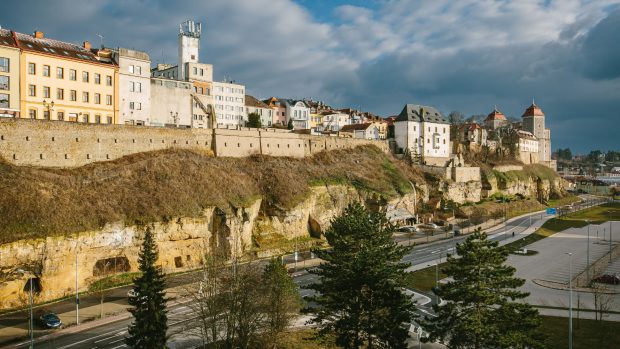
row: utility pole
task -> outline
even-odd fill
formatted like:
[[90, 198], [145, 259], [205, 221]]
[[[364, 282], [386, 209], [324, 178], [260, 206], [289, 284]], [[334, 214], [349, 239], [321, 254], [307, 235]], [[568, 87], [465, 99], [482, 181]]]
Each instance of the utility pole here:
[[590, 280], [590, 242], [589, 244], [590, 236], [590, 221], [588, 220], [586, 220], [587, 225], [588, 223], [587, 232], [587, 273], [588, 283]]
[[566, 253], [569, 257], [569, 336], [568, 340], [569, 342], [569, 349], [573, 349], [573, 338], [572, 331], [573, 333], [572, 320], [572, 253]]
[[77, 248], [78, 243], [77, 236], [76, 238], [76, 242], [75, 261], [75, 290], [76, 296], [75, 294], [76, 310], [76, 325], [79, 325], [79, 298], [78, 277], [78, 246]]

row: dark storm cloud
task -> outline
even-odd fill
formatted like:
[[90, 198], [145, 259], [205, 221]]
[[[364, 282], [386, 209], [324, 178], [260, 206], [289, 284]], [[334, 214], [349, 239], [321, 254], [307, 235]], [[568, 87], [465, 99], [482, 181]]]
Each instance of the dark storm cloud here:
[[418, 0], [374, 1], [365, 9], [363, 1], [344, 1], [327, 16], [325, 4], [316, 8], [311, 1], [271, 0], [189, 0], [177, 1], [147, 0], [43, 1], [4, 1], [0, 21], [3, 27], [29, 33], [36, 29], [45, 31], [47, 36], [76, 43], [87, 39], [97, 45], [101, 34], [106, 45], [127, 47], [148, 51], [153, 62], [176, 62], [178, 24], [188, 18], [203, 22], [201, 60], [214, 64], [217, 80], [227, 76], [246, 84], [249, 92], [262, 98], [272, 95], [320, 98], [333, 105], [359, 107], [384, 115], [396, 114], [408, 102], [431, 104], [443, 111], [460, 110], [468, 114], [488, 113], [496, 104], [507, 114], [519, 117], [534, 97], [543, 108], [552, 132], [554, 148], [567, 146], [584, 151], [593, 147], [620, 148], [614, 134], [620, 108], [620, 49], [616, 35], [620, 32], [620, 13], [616, 0], [583, 1], [577, 0], [541, 1]]

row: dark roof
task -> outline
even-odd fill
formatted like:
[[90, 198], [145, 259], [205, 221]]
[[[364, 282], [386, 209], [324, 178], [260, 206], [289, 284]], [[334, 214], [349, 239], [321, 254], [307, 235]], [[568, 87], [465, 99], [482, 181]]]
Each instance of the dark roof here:
[[449, 124], [448, 120], [444, 118], [440, 112], [434, 107], [412, 104], [406, 104], [405, 106], [395, 121], [406, 121], [427, 122], [436, 123]]
[[248, 106], [262, 108], [270, 109], [270, 107], [265, 103], [261, 101], [250, 95], [245, 95], [245, 105]]
[[52, 55], [77, 59], [85, 61], [89, 61], [94, 63], [111, 64], [110, 59], [102, 60], [98, 59], [98, 56], [89, 50], [77, 45], [47, 38], [37, 38], [32, 35], [15, 32], [15, 35], [18, 41], [17, 44], [21, 50], [39, 52]]
[[342, 132], [348, 132], [358, 130], [365, 130], [371, 126], [373, 124], [371, 123], [363, 123], [361, 124], [357, 124], [345, 125], [339, 130]]
[[16, 47], [16, 43], [11, 32], [11, 31], [4, 29], [0, 29], [0, 45], [5, 46], [7, 46]]
[[284, 102], [284, 104], [287, 104], [291, 106], [294, 106], [296, 103], [301, 102], [303, 103], [305, 107], [309, 107], [308, 106], [304, 100], [299, 100], [282, 98], [278, 98], [278, 99], [280, 102]]

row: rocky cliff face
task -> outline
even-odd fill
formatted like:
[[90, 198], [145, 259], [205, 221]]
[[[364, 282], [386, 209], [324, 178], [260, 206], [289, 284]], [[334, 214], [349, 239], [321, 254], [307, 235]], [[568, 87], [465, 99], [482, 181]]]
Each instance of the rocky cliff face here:
[[[259, 199], [244, 207], [222, 209], [215, 207], [206, 209], [201, 216], [192, 218], [180, 217], [147, 225], [156, 237], [160, 253], [159, 263], [165, 272], [175, 272], [196, 268], [201, 265], [205, 255], [217, 251], [229, 255], [245, 253], [251, 249], [253, 236], [267, 232], [280, 235], [287, 239], [305, 236], [321, 237], [333, 217], [341, 213], [348, 204], [355, 200], [361, 200], [371, 207], [388, 206], [394, 208], [405, 207], [414, 213], [416, 194], [412, 193], [387, 202], [370, 194], [360, 192], [351, 186], [335, 185], [329, 186], [313, 187], [307, 198], [288, 211], [271, 207]], [[57, 236], [34, 240], [21, 240], [0, 246], [0, 310], [26, 304], [23, 290], [30, 277], [35, 278], [35, 286], [39, 289], [36, 302], [50, 300], [75, 293], [76, 268], [78, 285], [81, 291], [86, 290], [91, 283], [101, 278], [117, 273], [137, 271], [138, 254], [146, 226], [128, 226], [119, 223], [106, 225], [99, 230], [82, 232], [68, 236]], [[22, 268], [26, 273], [18, 272]]]

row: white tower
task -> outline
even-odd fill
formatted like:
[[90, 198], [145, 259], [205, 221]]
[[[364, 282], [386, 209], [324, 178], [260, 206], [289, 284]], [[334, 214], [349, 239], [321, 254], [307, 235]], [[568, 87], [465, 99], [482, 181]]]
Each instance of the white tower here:
[[178, 66], [179, 70], [179, 80], [187, 80], [186, 71], [186, 63], [197, 63], [199, 58], [199, 47], [201, 32], [201, 23], [197, 23], [192, 20], [188, 20], [179, 25], [179, 62]]

